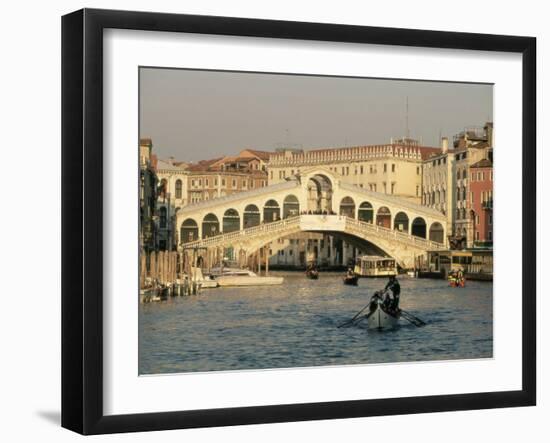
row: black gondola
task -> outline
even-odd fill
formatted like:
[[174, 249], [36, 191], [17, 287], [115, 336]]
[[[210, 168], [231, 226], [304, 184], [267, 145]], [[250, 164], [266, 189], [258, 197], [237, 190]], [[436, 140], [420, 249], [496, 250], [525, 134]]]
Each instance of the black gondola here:
[[306, 277], [310, 279], [318, 279], [319, 277], [319, 272], [315, 269], [308, 269], [306, 272]]
[[343, 279], [344, 284], [348, 285], [352, 285], [357, 286], [358, 284], [359, 276], [355, 275], [346, 275]]

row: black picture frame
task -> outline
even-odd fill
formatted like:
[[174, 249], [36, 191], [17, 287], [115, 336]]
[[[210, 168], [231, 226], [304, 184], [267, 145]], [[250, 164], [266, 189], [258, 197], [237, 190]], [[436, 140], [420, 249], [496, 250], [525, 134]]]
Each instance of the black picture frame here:
[[[93, 434], [249, 424], [480, 409], [536, 405], [536, 38], [417, 30], [207, 16], [83, 9], [64, 16], [62, 20], [62, 426], [83, 434]], [[324, 41], [507, 52], [521, 54], [523, 71], [522, 124], [523, 241], [522, 286], [522, 389], [515, 391], [410, 397], [401, 398], [278, 405], [106, 416], [103, 412], [102, 274], [103, 262], [103, 203], [102, 199], [103, 157], [102, 141], [103, 137], [103, 31], [110, 28]]]

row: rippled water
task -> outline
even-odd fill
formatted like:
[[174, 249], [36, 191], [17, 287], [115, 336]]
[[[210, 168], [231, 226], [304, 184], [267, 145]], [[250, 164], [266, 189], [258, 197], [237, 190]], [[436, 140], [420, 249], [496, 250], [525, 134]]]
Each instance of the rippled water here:
[[337, 328], [340, 323], [350, 318], [367, 303], [372, 293], [384, 286], [387, 280], [361, 279], [358, 287], [342, 285], [341, 275], [322, 273], [319, 280], [307, 280], [302, 273], [274, 273], [270, 275], [283, 275], [286, 281], [280, 286], [245, 288], [221, 288], [205, 290], [198, 296], [172, 298], [165, 302], [140, 305], [139, 320], [140, 374], [297, 367], [411, 361], [483, 358], [492, 358], [492, 283], [468, 281], [466, 288], [450, 288], [445, 281], [401, 277], [401, 307], [426, 321], [427, 325], [419, 329], [401, 318], [399, 328], [389, 331], [370, 331], [359, 327]]

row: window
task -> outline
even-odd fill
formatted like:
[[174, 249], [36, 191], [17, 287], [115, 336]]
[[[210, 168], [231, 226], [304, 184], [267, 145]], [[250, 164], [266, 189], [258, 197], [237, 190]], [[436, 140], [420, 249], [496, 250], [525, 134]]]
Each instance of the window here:
[[270, 171], [270, 179], [273, 179], [273, 171]]
[[396, 166], [397, 165], [393, 164], [392, 165], [391, 171], [394, 172], [395, 172], [395, 168]]
[[236, 179], [232, 179], [232, 187], [234, 190], [237, 186], [237, 184]]
[[226, 186], [226, 182], [225, 178], [222, 178], [221, 182], [221, 186], [224, 187]]
[[214, 180], [214, 186], [217, 187], [218, 185], [218, 180], [216, 177]]
[[418, 165], [416, 168], [416, 174], [419, 175], [420, 175], [420, 168]]
[[349, 167], [346, 167], [346, 175], [349, 175]]
[[182, 197], [182, 181], [179, 179], [177, 179], [175, 185], [175, 198], [177, 199], [181, 199]]
[[475, 233], [475, 237], [476, 241], [479, 241], [480, 237], [480, 235], [479, 231], [476, 231]]
[[[391, 194], [394, 194], [395, 187], [395, 183], [391, 183]], [[417, 187], [417, 194], [418, 192], [418, 185]]]
[[198, 182], [198, 186], [201, 187], [202, 187], [202, 179], [199, 179]]
[[205, 188], [208, 188], [209, 186], [209, 180], [207, 177], [205, 180]]
[[160, 224], [160, 228], [166, 228], [167, 222], [167, 210], [165, 207], [161, 207], [160, 210], [160, 218], [159, 222]]
[[488, 231], [488, 240], [491, 241], [493, 240], [492, 235], [492, 231]]
[[489, 214], [488, 219], [488, 224], [491, 225], [492, 225], [493, 221], [493, 217], [492, 214]]
[[360, 174], [362, 175], [364, 172], [363, 165], [361, 165], [360, 168]]
[[419, 187], [417, 184], [416, 189], [416, 196], [419, 196]]
[[242, 188], [246, 189], [247, 187], [247, 182], [246, 180], [242, 180]]
[[385, 174], [387, 171], [387, 165], [385, 162], [384, 165], [383, 170]]
[[195, 180], [192, 180], [191, 182], [191, 186], [194, 187], [195, 187]]

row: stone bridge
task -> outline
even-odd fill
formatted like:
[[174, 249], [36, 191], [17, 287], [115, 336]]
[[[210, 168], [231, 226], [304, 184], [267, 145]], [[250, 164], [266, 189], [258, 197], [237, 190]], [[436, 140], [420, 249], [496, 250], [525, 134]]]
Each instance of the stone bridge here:
[[405, 265], [409, 262], [409, 258], [431, 249], [439, 249], [445, 246], [447, 219], [442, 213], [396, 196], [369, 191], [354, 185], [343, 183], [339, 175], [322, 166], [303, 171], [301, 175], [282, 183], [189, 205], [178, 211], [176, 223], [179, 235], [179, 244], [185, 248], [199, 246], [203, 247], [236, 246], [250, 254], [270, 241], [299, 232], [316, 232], [337, 233], [370, 242]]
[[413, 267], [415, 257], [423, 254], [428, 250], [444, 249], [444, 244], [428, 240], [396, 230], [358, 220], [342, 215], [299, 215], [269, 223], [263, 224], [242, 230], [214, 236], [184, 244], [183, 249], [214, 249], [222, 247], [231, 247], [236, 251], [237, 255], [246, 258], [275, 239], [292, 235], [301, 232], [312, 232], [351, 236], [360, 241], [366, 241], [375, 245], [397, 260], [398, 264], [404, 268]]

